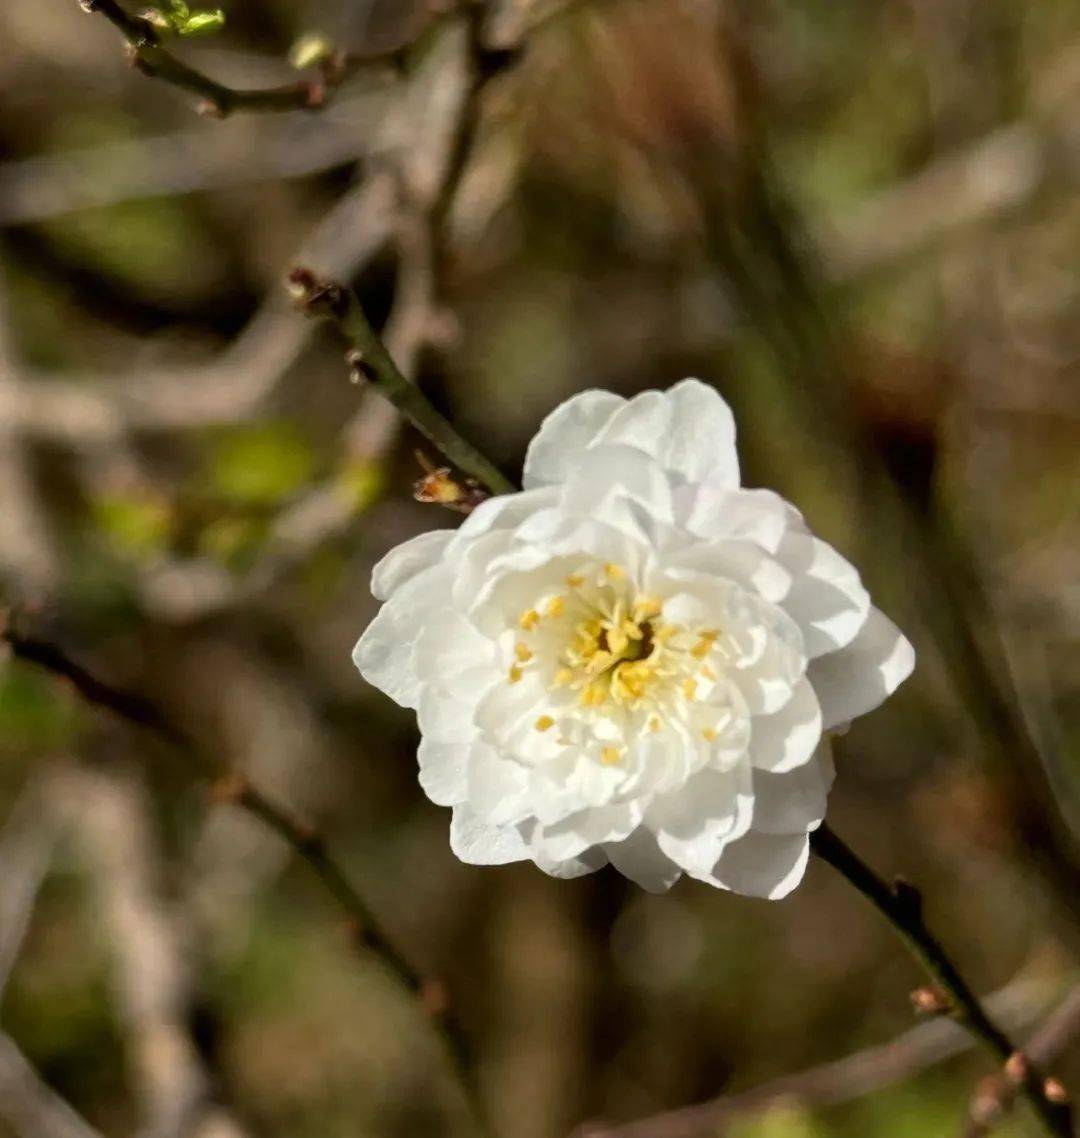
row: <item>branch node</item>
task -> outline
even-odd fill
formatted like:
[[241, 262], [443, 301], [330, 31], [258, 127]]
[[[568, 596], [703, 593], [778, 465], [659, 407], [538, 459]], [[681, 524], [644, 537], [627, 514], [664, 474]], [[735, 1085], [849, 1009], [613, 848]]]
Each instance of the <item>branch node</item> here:
[[922, 908], [923, 904], [921, 892], [904, 878], [898, 876], [893, 883], [893, 893], [898, 909], [904, 918], [914, 924], [922, 924]]
[[211, 783], [208, 791], [211, 802], [223, 805], [237, 805], [242, 803], [250, 788], [250, 784], [246, 776], [238, 771], [230, 771]]
[[296, 266], [288, 273], [287, 287], [291, 297], [305, 315], [316, 317], [326, 316], [340, 320], [348, 311], [348, 299], [346, 291], [342, 285], [332, 281], [322, 280], [310, 269], [302, 266]]
[[348, 351], [345, 358], [349, 371], [350, 382], [355, 385], [360, 385], [366, 382], [377, 382], [377, 372], [366, 360], [361, 350], [356, 347]]
[[422, 979], [418, 994], [420, 1003], [426, 1013], [433, 1019], [443, 1018], [449, 1009], [450, 1004], [448, 992], [444, 983], [440, 980], [430, 977]]
[[1044, 1080], [1043, 1087], [1043, 1091], [1044, 1095], [1048, 1101], [1056, 1105], [1064, 1106], [1069, 1104], [1069, 1096], [1064, 1086], [1058, 1078], [1054, 1077], [1049, 1077]]
[[1004, 1065], [1004, 1073], [1009, 1082], [1017, 1087], [1023, 1085], [1030, 1076], [1030, 1064], [1026, 1056], [1020, 1051], [1014, 1051], [1008, 1058]]
[[941, 989], [935, 986], [924, 986], [914, 989], [910, 994], [911, 1004], [916, 1015], [925, 1016], [938, 1016], [952, 1014], [955, 1010], [955, 1006], [947, 994]]

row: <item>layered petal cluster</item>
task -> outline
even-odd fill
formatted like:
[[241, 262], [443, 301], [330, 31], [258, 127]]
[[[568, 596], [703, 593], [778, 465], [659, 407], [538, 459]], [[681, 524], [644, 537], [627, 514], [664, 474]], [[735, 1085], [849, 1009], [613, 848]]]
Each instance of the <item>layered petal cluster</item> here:
[[523, 491], [485, 501], [457, 530], [426, 533], [392, 550], [374, 570], [372, 589], [384, 605], [355, 648], [354, 660], [366, 679], [418, 714], [420, 782], [432, 801], [452, 808], [451, 847], [466, 863], [495, 864], [528, 859], [553, 876], [572, 877], [609, 863], [648, 890], [665, 890], [683, 873], [719, 887], [757, 896], [780, 898], [800, 882], [808, 857], [808, 836], [823, 820], [833, 769], [824, 733], [877, 706], [912, 671], [914, 650], [897, 628], [873, 606], [853, 566], [809, 531], [797, 509], [770, 491], [741, 488], [732, 413], [714, 389], [693, 379], [628, 400], [604, 391], [585, 391], [550, 414], [528, 449]]

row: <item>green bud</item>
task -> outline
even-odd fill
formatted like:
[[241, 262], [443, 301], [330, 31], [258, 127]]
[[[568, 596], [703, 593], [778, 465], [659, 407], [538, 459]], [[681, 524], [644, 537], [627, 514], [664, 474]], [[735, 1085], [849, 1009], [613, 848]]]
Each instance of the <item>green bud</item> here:
[[220, 9], [199, 11], [189, 16], [178, 29], [180, 36], [194, 36], [215, 34], [225, 26], [225, 13]]
[[317, 65], [331, 58], [336, 49], [332, 41], [323, 34], [316, 32], [311, 32], [303, 35], [293, 45], [289, 54], [289, 60], [294, 69], [303, 70]]

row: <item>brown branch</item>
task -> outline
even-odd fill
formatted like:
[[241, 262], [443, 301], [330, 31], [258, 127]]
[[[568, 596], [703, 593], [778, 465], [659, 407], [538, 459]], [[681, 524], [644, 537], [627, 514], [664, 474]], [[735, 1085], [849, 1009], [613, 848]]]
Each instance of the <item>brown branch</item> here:
[[[747, 1116], [762, 1113], [774, 1106], [786, 1102], [808, 1107], [824, 1107], [854, 1100], [887, 1088], [972, 1049], [975, 1044], [959, 1025], [947, 1018], [939, 1018], [915, 1026], [889, 1042], [779, 1078], [741, 1092], [622, 1125], [593, 1124], [579, 1129], [576, 1138], [717, 1138], [725, 1126]], [[1050, 999], [1046, 984], [1018, 980], [990, 996], [986, 1002], [992, 1013], [1014, 1030], [1034, 1020]], [[1066, 1000], [1067, 1005], [1080, 996], [1080, 988], [1074, 988]]]
[[868, 865], [825, 823], [811, 835], [811, 847], [814, 853], [838, 872], [885, 917], [911, 954], [937, 985], [947, 994], [957, 1019], [974, 1038], [1014, 1075], [1016, 1092], [1024, 1095], [1048, 1132], [1061, 1138], [1073, 1138], [1071, 1114], [1067, 1104], [1048, 1094], [1045, 1081], [1034, 1062], [1018, 1060], [1019, 1050], [1006, 1033], [990, 1017], [938, 939], [932, 934], [924, 919], [921, 895], [914, 887], [899, 879], [891, 886]]
[[160, 33], [151, 22], [142, 16], [133, 16], [116, 0], [78, 0], [85, 12], [100, 14], [119, 31], [128, 45], [133, 65], [145, 75], [162, 80], [200, 97], [203, 109], [221, 118], [238, 111], [275, 112], [295, 110], [316, 110], [325, 105], [330, 93], [358, 71], [369, 68], [381, 67], [400, 73], [404, 68], [408, 46], [401, 46], [368, 55], [334, 54], [320, 66], [316, 77], [274, 87], [251, 89], [233, 88], [218, 81], [185, 63], [162, 45]]
[[414, 995], [454, 1060], [466, 1094], [475, 1106], [475, 1094], [469, 1079], [465, 1043], [455, 1019], [448, 1014], [438, 1018], [429, 1014], [430, 994], [441, 986], [420, 973], [391, 941], [321, 834], [257, 787], [242, 773], [235, 771], [200, 746], [196, 739], [147, 698], [101, 680], [53, 643], [21, 632], [11, 616], [0, 630], [0, 641], [7, 645], [14, 657], [66, 681], [85, 701], [167, 741], [199, 776], [209, 782], [214, 800], [235, 805], [253, 815], [281, 837], [309, 866], [321, 884], [344, 912], [354, 933], [353, 941], [358, 951], [374, 955], [408, 992]]
[[[1034, 1067], [1046, 1068], [1057, 1060], [1080, 1034], [1080, 987], [1074, 989], [1028, 1041], [1022, 1051], [1011, 1057], [1001, 1073], [982, 1082], [973, 1097], [969, 1123], [965, 1131], [965, 1138], [984, 1138], [1014, 1105], [1021, 1091], [1023, 1078]], [[1044, 1082], [1044, 1093], [1059, 1103], [1063, 1110], [1069, 1109], [1064, 1089], [1056, 1079], [1050, 1078]]]

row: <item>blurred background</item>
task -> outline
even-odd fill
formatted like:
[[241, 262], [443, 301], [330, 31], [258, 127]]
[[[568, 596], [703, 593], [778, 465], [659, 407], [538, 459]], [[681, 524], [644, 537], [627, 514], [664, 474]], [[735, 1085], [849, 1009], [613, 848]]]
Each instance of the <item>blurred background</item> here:
[[[677, 1107], [766, 1085], [737, 1112], [658, 1120], [624, 1134], [813, 1138], [961, 1135], [986, 1060], [914, 1021], [907, 994], [922, 980], [887, 927], [844, 882], [819, 863], [783, 904], [745, 900], [684, 880], [667, 897], [646, 896], [612, 872], [556, 883], [532, 867], [467, 868], [448, 850], [448, 816], [417, 788], [414, 720], [359, 680], [348, 653], [372, 614], [370, 567], [394, 543], [460, 516], [413, 498], [419, 440], [375, 394], [349, 384], [340, 341], [292, 311], [281, 281], [297, 262], [353, 282], [405, 370], [513, 478], [542, 415], [587, 385], [631, 393], [696, 373], [714, 383], [737, 410], [746, 483], [779, 489], [862, 571], [875, 597], [916, 642], [920, 667], [899, 695], [840, 739], [831, 821], [875, 866], [921, 884], [930, 921], [1023, 1039], [1068, 996], [1080, 970], [1080, 8], [1070, 0], [495, 0], [470, 15], [420, 0], [224, 0], [226, 26], [215, 35], [166, 41], [182, 59], [236, 88], [294, 82], [288, 54], [312, 32], [355, 54], [403, 50], [401, 68], [356, 67], [318, 111], [197, 116], [198, 98], [130, 67], [117, 29], [73, 0], [4, 0], [0, 31], [0, 575], [17, 620], [110, 682], [148, 697], [210, 751], [319, 824], [402, 952], [445, 985], [469, 1040], [497, 1132], [508, 1138], [561, 1138], [588, 1121], [599, 1135]], [[0, 664], [0, 1132], [20, 1138], [352, 1138], [470, 1134], [463, 1103], [421, 1014], [377, 962], [353, 955], [343, 918], [280, 839], [211, 795], [162, 741], [87, 706], [47, 674], [11, 659]], [[856, 1053], [867, 1078], [772, 1092], [773, 1080]], [[1076, 1036], [1054, 1069], [1080, 1087]], [[1033, 1132], [1021, 1111], [999, 1133]]]

